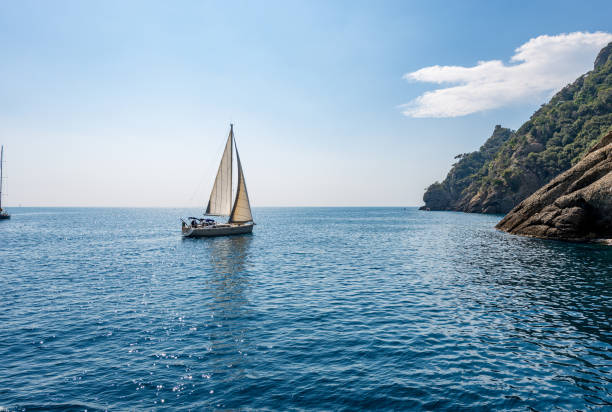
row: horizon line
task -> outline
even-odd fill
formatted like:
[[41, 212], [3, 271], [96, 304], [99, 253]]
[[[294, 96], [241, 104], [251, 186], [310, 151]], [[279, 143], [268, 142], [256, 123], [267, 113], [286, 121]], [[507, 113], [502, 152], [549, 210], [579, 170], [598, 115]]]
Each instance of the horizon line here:
[[[194, 206], [91, 206], [93, 205], [85, 206], [72, 205], [70, 206], [35, 206], [29, 205], [27, 206], [5, 206], [4, 209], [14, 208], [12, 209], [27, 208], [90, 208], [94, 209], [107, 208], [138, 209], [191, 209], [196, 207]], [[254, 206], [253, 209], [276, 208], [405, 208], [420, 207], [420, 205], [371, 205], [365, 206], [361, 205], [339, 206], [315, 206], [302, 205], [298, 206]]]

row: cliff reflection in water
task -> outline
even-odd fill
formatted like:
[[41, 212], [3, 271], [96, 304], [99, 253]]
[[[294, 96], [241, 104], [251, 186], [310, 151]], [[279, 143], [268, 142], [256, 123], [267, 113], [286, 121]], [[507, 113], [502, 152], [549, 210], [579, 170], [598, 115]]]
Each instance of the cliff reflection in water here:
[[210, 268], [206, 276], [206, 286], [209, 290], [211, 299], [206, 302], [210, 309], [211, 317], [207, 329], [210, 343], [209, 352], [212, 363], [208, 365], [214, 383], [219, 383], [244, 378], [244, 363], [246, 354], [244, 350], [247, 331], [248, 307], [248, 300], [245, 293], [249, 283], [249, 278], [245, 268], [249, 247], [252, 240], [252, 235], [240, 236], [216, 238], [207, 240], [209, 250]]

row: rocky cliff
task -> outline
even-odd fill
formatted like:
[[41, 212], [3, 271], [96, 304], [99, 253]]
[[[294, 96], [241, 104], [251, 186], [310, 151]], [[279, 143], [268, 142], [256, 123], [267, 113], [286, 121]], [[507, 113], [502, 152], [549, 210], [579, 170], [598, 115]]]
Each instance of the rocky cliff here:
[[608, 133], [582, 160], [567, 171], [561, 174], [523, 201], [498, 223], [497, 228], [514, 234], [543, 238], [576, 241], [585, 241], [595, 239], [612, 239], [612, 133]]
[[424, 195], [424, 199], [426, 206], [421, 209], [428, 208], [432, 210], [465, 210], [471, 197], [467, 188], [473, 183], [475, 178], [483, 173], [484, 166], [492, 161], [501, 147], [513, 134], [512, 130], [497, 125], [494, 130], [492, 135], [478, 151], [474, 152], [457, 155], [458, 162], [453, 165], [445, 180], [441, 183], [436, 182], [429, 187]]
[[594, 70], [582, 76], [559, 92], [546, 104], [533, 114], [531, 118], [515, 132], [496, 126], [492, 136], [478, 152], [456, 156], [459, 160], [453, 167], [444, 181], [430, 185], [424, 196], [425, 208], [433, 210], [452, 210], [485, 213], [506, 213], [557, 175], [573, 167], [595, 143], [600, 136], [612, 127], [612, 42], [600, 52], [595, 61]]

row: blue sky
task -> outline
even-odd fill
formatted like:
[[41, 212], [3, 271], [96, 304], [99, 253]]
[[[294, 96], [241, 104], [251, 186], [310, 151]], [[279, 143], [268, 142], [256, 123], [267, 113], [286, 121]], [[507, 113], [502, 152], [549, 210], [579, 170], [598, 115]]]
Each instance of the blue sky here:
[[[444, 86], [403, 77], [434, 65], [474, 67], [481, 61], [501, 60], [508, 67], [516, 49], [539, 36], [578, 32], [612, 32], [611, 2], [453, 2], [431, 1], [332, 2], [320, 1], [238, 2], [42, 2], [0, 2], [0, 142], [6, 146], [7, 205], [58, 206], [197, 206], [206, 202], [229, 125], [233, 121], [252, 203], [256, 206], [315, 206], [420, 205], [424, 188], [445, 176], [456, 154], [478, 149], [498, 123], [516, 129], [552, 94], [551, 89], [505, 102], [503, 106], [455, 116], [415, 117], [403, 114], [402, 106]], [[579, 67], [591, 67], [595, 51], [585, 48], [583, 53], [567, 54], [576, 64], [559, 75], [560, 82]]]

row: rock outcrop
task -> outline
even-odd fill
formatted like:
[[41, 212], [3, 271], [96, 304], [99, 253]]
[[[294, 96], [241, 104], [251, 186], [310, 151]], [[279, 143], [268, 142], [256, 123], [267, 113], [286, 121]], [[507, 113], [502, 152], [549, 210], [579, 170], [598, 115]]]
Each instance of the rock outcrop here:
[[594, 69], [561, 90], [546, 104], [539, 109], [516, 132], [497, 126], [492, 136], [479, 151], [460, 155], [443, 182], [432, 184], [424, 194], [425, 209], [436, 210], [451, 210], [478, 213], [506, 213], [556, 176], [574, 166], [594, 143], [612, 126], [612, 42], [601, 50], [595, 61]]
[[542, 238], [572, 241], [588, 241], [596, 239], [612, 239], [612, 131], [588, 152], [586, 156], [570, 169], [556, 177], [518, 205], [500, 221], [496, 227], [501, 230], [514, 234]]

